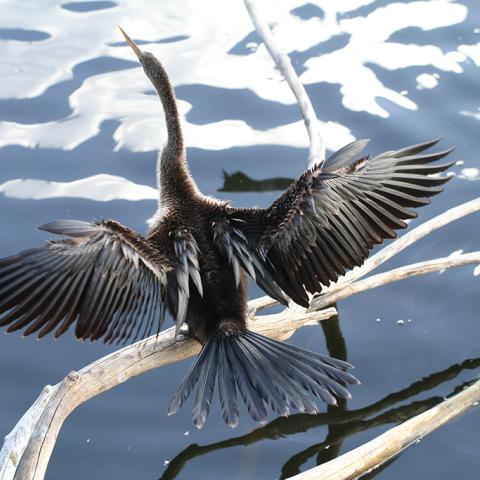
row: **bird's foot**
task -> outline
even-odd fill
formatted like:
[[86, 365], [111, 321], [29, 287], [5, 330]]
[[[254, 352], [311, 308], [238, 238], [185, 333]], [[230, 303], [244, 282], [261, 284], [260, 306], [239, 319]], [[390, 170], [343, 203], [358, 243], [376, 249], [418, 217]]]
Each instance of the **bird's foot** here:
[[188, 325], [183, 324], [175, 337], [175, 342], [181, 342], [191, 338], [191, 336], [189, 332]]

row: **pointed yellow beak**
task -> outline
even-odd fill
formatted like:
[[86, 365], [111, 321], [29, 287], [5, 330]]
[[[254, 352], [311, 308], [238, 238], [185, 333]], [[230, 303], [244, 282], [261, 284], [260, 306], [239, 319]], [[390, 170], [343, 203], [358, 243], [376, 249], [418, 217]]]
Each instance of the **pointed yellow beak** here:
[[142, 53], [141, 51], [133, 41], [119, 25], [118, 29], [119, 28], [125, 38], [127, 42], [133, 50], [136, 55], [139, 59], [139, 61], [142, 57]]

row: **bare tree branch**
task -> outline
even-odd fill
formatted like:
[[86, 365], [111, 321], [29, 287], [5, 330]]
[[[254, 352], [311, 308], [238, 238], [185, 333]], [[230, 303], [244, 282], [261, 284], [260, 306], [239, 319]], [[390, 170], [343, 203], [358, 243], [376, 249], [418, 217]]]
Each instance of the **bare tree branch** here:
[[354, 283], [346, 283], [337, 289], [333, 290], [322, 296], [316, 297], [312, 300], [310, 308], [317, 310], [325, 307], [340, 300], [376, 287], [384, 285], [414, 276], [419, 275], [436, 272], [451, 268], [480, 263], [480, 251], [459, 255], [458, 257], [450, 258], [449, 257], [421, 262], [414, 264], [397, 268], [393, 270], [375, 275], [361, 281]]
[[[77, 372], [72, 372], [61, 382], [53, 387], [47, 386], [34, 404], [7, 437], [0, 454], [0, 480], [39, 480], [44, 478], [49, 459], [62, 424], [72, 411], [87, 400], [116, 386], [131, 378], [153, 369], [183, 360], [200, 352], [200, 343], [184, 336], [179, 339], [174, 340], [174, 329], [170, 328], [161, 333], [158, 338], [154, 336], [121, 349], [96, 361]], [[294, 304], [279, 314], [269, 315], [250, 321], [249, 327], [253, 330], [276, 339], [284, 340], [292, 335], [297, 329], [306, 324], [311, 324], [336, 315], [336, 309], [332, 308], [316, 312], [305, 312], [305, 308]]]
[[38, 398], [17, 424], [12, 432], [5, 437], [4, 444], [0, 453], [0, 480], [9, 480], [13, 478], [19, 462], [36, 425], [38, 421], [39, 415], [46, 407], [49, 401], [59, 387], [46, 386], [43, 390]]
[[309, 137], [309, 154], [307, 164], [307, 169], [324, 160], [325, 156], [325, 146], [324, 141], [320, 133], [319, 124], [314, 108], [309, 98], [303, 85], [300, 81], [287, 54], [280, 52], [274, 40], [271, 30], [258, 13], [256, 6], [252, 0], [244, 0], [245, 5], [258, 34], [262, 39], [270, 55], [274, 61], [277, 67], [288, 83], [296, 99], [302, 114]]

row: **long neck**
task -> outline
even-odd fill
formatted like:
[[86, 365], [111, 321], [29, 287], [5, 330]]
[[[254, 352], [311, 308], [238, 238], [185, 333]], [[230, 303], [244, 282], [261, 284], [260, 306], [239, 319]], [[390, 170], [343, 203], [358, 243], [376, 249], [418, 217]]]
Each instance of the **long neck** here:
[[149, 77], [157, 92], [162, 103], [165, 115], [168, 135], [168, 139], [159, 158], [157, 167], [158, 183], [160, 190], [160, 200], [162, 206], [167, 206], [178, 200], [183, 200], [197, 192], [197, 188], [190, 174], [186, 161], [186, 157], [181, 125], [176, 103], [176, 99], [173, 87], [165, 70], [161, 64], [157, 61], [153, 72]]

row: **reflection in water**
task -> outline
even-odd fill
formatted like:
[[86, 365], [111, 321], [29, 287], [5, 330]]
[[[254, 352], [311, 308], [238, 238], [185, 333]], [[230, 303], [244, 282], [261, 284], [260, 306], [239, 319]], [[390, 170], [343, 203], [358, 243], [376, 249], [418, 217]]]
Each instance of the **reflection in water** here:
[[294, 180], [294, 179], [279, 177], [269, 178], [262, 180], [256, 180], [251, 178], [242, 172], [238, 171], [232, 174], [223, 171], [224, 180], [222, 188], [218, 191], [233, 192], [254, 192], [286, 190]]
[[[219, 450], [239, 446], [247, 446], [266, 439], [273, 440], [305, 431], [326, 424], [330, 429], [326, 439], [322, 442], [314, 445], [294, 455], [283, 465], [281, 478], [286, 478], [300, 472], [300, 466], [316, 455], [320, 463], [334, 457], [324, 453], [332, 448], [337, 450], [337, 445], [357, 433], [389, 424], [399, 424], [429, 409], [444, 400], [443, 396], [436, 395], [420, 401], [415, 401], [405, 405], [394, 407], [398, 404], [421, 393], [432, 389], [457, 377], [462, 371], [475, 369], [480, 367], [480, 358], [466, 360], [459, 364], [455, 364], [444, 370], [430, 375], [402, 390], [390, 394], [377, 402], [362, 408], [350, 411], [337, 408], [317, 415], [297, 414], [286, 417], [279, 417], [266, 425], [258, 428], [247, 434], [207, 445], [192, 444], [182, 451], [171, 462], [159, 480], [170, 480], [176, 477], [187, 463], [195, 458]], [[456, 394], [471, 382], [458, 384], [450, 394]]]
[[[299, 472], [299, 466], [311, 457], [316, 454], [316, 464], [322, 464], [338, 456], [344, 440], [335, 441], [342, 436], [344, 426], [336, 424], [329, 424], [327, 435], [324, 442], [328, 447], [317, 449], [315, 445], [293, 456], [283, 465], [281, 478], [287, 478]], [[345, 338], [341, 329], [339, 317], [335, 316], [328, 320], [320, 322], [326, 341], [326, 345], [330, 356], [348, 361], [347, 354], [347, 348]], [[347, 411], [347, 400], [339, 398], [338, 407], [327, 406], [327, 413]], [[336, 303], [330, 306], [336, 307]]]

